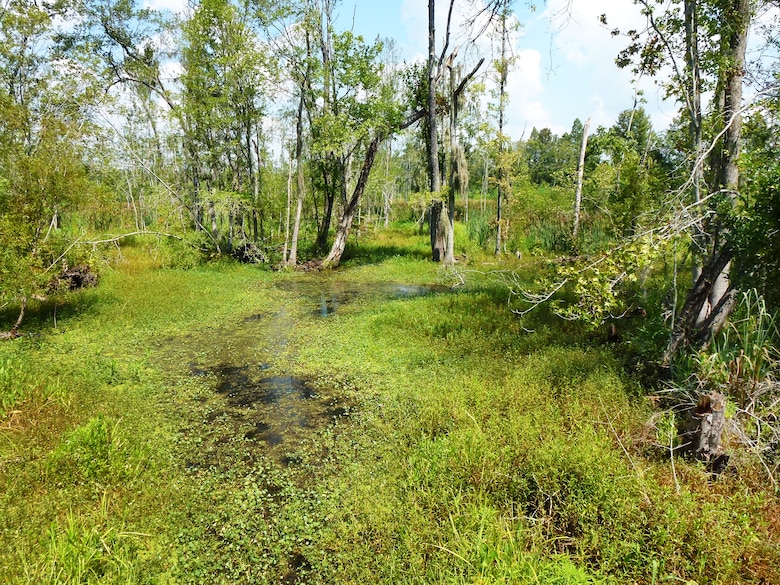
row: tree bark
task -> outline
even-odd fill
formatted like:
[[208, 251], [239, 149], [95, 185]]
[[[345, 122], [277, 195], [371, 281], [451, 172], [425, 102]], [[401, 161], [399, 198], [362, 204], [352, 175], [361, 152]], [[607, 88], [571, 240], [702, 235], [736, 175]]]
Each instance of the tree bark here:
[[24, 317], [26, 306], [27, 301], [26, 297], [22, 297], [20, 305], [20, 313], [13, 327], [9, 331], [5, 332], [0, 332], [0, 340], [9, 340], [17, 338], [19, 335], [18, 331], [20, 327]]
[[290, 252], [287, 264], [294, 267], [297, 263], [297, 254], [303, 204], [305, 192], [305, 179], [301, 157], [297, 154], [297, 173], [296, 188], [297, 200], [293, 225], [293, 230], [292, 234]]
[[498, 166], [496, 228], [496, 238], [495, 255], [500, 255], [503, 247], [505, 235], [502, 231], [502, 199], [505, 199], [504, 187], [505, 173], [504, 148], [504, 137], [503, 133], [506, 102], [506, 87], [509, 65], [507, 57], [507, 42], [506, 11], [501, 14], [501, 56], [498, 67], [499, 77], [499, 101], [498, 156], [499, 162]]
[[722, 436], [725, 426], [725, 412], [727, 399], [725, 395], [714, 390], [710, 394], [701, 396], [691, 414], [688, 423], [688, 435], [690, 439], [688, 449], [698, 458], [709, 462], [722, 454]]
[[362, 168], [352, 195], [345, 207], [340, 219], [334, 242], [328, 255], [322, 264], [326, 267], [335, 267], [339, 264], [347, 243], [350, 230], [362, 196], [366, 187], [372, 166], [373, 166], [378, 148], [383, 138], [382, 134], [377, 134], [367, 148]]
[[319, 227], [316, 243], [316, 247], [319, 252], [324, 252], [327, 245], [327, 240], [332, 220], [333, 210], [335, 199], [335, 188], [332, 183], [328, 180], [328, 174], [324, 163], [321, 163], [324, 185], [324, 198], [323, 217]]
[[583, 127], [583, 135], [581, 144], [581, 148], [578, 166], [577, 186], [575, 196], [574, 223], [572, 237], [575, 247], [579, 231], [582, 189], [584, 174], [584, 167], [590, 121], [588, 117]]
[[428, 0], [428, 85], [427, 108], [427, 155], [430, 189], [434, 196], [439, 193], [441, 186], [438, 152], [438, 139], [436, 109], [436, 81], [438, 76], [437, 65], [435, 27], [435, 0]]
[[[736, 299], [736, 292], [730, 285], [726, 290], [722, 290], [722, 274], [727, 270], [733, 254], [730, 249], [725, 248], [711, 258], [709, 262], [702, 267], [699, 277], [687, 297], [663, 357], [663, 362], [668, 365], [681, 348], [688, 346], [700, 347], [708, 344], [713, 334], [719, 333], [733, 307]], [[708, 311], [702, 311], [706, 307]]]
[[[301, 218], [305, 188], [305, 181], [303, 165], [303, 120], [305, 101], [305, 95], [307, 83], [310, 78], [310, 64], [303, 79], [301, 80], [299, 88], [300, 92], [296, 123], [296, 149], [295, 153], [297, 178], [296, 185], [297, 204], [294, 219], [292, 235], [289, 256], [287, 259], [287, 266], [295, 266], [297, 263], [297, 255]], [[306, 33], [306, 40], [307, 56], [311, 56], [311, 48], [308, 30]], [[306, 62], [310, 62], [309, 58]]]
[[[292, 154], [290, 153], [288, 164], [288, 172], [286, 190], [287, 195], [286, 206], [286, 216], [284, 224], [285, 238], [283, 252], [283, 264], [288, 265], [289, 238], [290, 234], [290, 221], [292, 201]], [[280, 224], [281, 222], [281, 215], [280, 217]], [[280, 232], [281, 230], [281, 224], [280, 226]]]
[[429, 220], [432, 260], [436, 262], [442, 261], [445, 257], [446, 252], [445, 233], [445, 229], [447, 218], [444, 203], [440, 200], [435, 200], [430, 204], [429, 211]]

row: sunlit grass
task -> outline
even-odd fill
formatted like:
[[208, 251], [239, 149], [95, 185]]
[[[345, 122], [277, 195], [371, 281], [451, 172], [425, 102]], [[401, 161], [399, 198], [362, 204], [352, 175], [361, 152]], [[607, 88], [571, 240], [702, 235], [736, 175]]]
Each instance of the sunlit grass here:
[[[0, 389], [4, 398], [0, 450], [0, 572], [8, 583], [555, 583], [774, 582], [779, 564], [777, 535], [771, 529], [779, 507], [773, 495], [732, 476], [711, 484], [701, 466], [678, 462], [679, 490], [665, 461], [647, 453], [642, 442], [651, 405], [626, 376], [612, 350], [541, 310], [522, 321], [506, 307], [506, 292], [489, 277], [472, 272], [494, 258], [460, 260], [460, 278], [427, 260], [426, 238], [409, 223], [359, 244], [341, 269], [320, 275], [225, 264], [183, 270], [154, 267], [134, 247], [122, 252], [125, 260], [103, 274], [102, 285], [32, 309], [26, 337], [0, 346]], [[285, 466], [253, 454], [212, 407], [209, 376], [193, 376], [178, 349], [189, 338], [202, 356], [229, 356], [245, 318], [280, 313], [292, 318], [281, 359], [288, 372], [335, 390], [349, 405], [349, 414], [290, 449]], [[323, 283], [367, 290], [324, 319], [315, 311]], [[382, 283], [430, 285], [429, 294], [409, 297], [367, 294]]]

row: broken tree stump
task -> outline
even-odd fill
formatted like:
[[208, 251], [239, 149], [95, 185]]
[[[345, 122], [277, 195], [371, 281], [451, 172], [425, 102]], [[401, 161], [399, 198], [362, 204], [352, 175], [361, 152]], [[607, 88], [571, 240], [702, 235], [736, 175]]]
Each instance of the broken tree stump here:
[[723, 433], [725, 426], [725, 414], [727, 399], [723, 392], [713, 391], [709, 394], [701, 396], [691, 414], [689, 425], [689, 437], [691, 437], [690, 450], [697, 459], [704, 461], [709, 471], [715, 476], [719, 475], [725, 468], [729, 460], [729, 455], [725, 453], [722, 448]]
[[694, 420], [698, 423], [694, 440], [695, 452], [699, 457], [708, 458], [712, 455], [717, 455], [721, 453], [722, 435], [725, 424], [725, 413], [726, 399], [725, 395], [717, 391], [713, 392], [700, 398], [692, 415]]

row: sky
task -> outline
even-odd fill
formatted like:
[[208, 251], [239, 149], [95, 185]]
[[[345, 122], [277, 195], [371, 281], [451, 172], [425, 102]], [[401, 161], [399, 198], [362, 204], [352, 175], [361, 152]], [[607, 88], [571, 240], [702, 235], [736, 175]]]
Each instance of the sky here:
[[[662, 101], [661, 92], [652, 80], [646, 79], [635, 85], [630, 71], [618, 69], [614, 59], [627, 41], [609, 34], [613, 28], [643, 28], [644, 18], [631, 0], [550, 0], [538, 3], [536, 10], [529, 10], [524, 0], [517, 0], [515, 11], [521, 27], [514, 44], [517, 64], [508, 77], [509, 106], [507, 113], [507, 134], [514, 139], [527, 138], [533, 128], [550, 128], [556, 135], [569, 131], [576, 117], [583, 121], [591, 117], [591, 128], [614, 125], [620, 112], [633, 107], [637, 88], [642, 90], [645, 107], [657, 131], [666, 129], [676, 114], [676, 104]], [[354, 22], [354, 31], [370, 39], [389, 36], [397, 40], [403, 57], [408, 60], [424, 59], [427, 52], [427, 2], [423, 0], [344, 0], [339, 11], [342, 25], [348, 27]], [[437, 9], [437, 35], [441, 38], [445, 23], [448, 1], [440, 0]], [[490, 61], [491, 50], [487, 38], [479, 47]], [[608, 28], [599, 22], [600, 14], [607, 14]], [[466, 6], [469, 2], [460, 0], [457, 4]]]
[[[532, 128], [549, 128], [558, 135], [570, 130], [575, 119], [591, 119], [591, 129], [614, 124], [620, 112], [633, 107], [637, 88], [643, 90], [644, 105], [657, 131], [667, 129], [676, 112], [676, 104], [662, 101], [660, 91], [650, 79], [644, 79], [638, 86], [634, 83], [630, 71], [617, 69], [614, 60], [627, 41], [609, 34], [611, 29], [643, 28], [644, 18], [631, 0], [555, 0], [539, 1], [535, 10], [529, 9], [527, 0], [515, 0], [515, 12], [521, 28], [512, 43], [518, 61], [508, 77], [509, 105], [507, 111], [506, 133], [514, 140], [529, 137]], [[339, 30], [351, 29], [368, 40], [394, 38], [402, 59], [408, 62], [425, 59], [427, 52], [427, 0], [343, 0], [337, 7], [336, 25]], [[473, 63], [477, 53], [487, 58], [481, 72], [487, 72], [492, 55], [490, 42], [485, 35], [470, 55], [461, 52], [460, 58]], [[147, 7], [177, 12], [186, 8], [187, 0], [144, 0]], [[439, 51], [446, 20], [447, 0], [439, 0], [436, 14]], [[456, 7], [463, 7], [463, 12], [472, 12], [475, 0], [457, 0]], [[598, 21], [601, 14], [607, 14], [608, 28]], [[456, 14], [454, 20], [461, 23], [465, 18], [465, 14]], [[464, 39], [454, 38], [452, 44], [458, 46]]]

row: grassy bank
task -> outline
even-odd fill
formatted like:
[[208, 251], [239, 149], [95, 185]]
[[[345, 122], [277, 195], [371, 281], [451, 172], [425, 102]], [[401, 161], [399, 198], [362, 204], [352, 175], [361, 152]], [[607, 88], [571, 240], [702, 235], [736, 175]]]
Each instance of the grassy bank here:
[[[391, 237], [374, 245], [364, 241], [343, 269], [323, 275], [272, 272], [228, 264], [188, 270], [157, 269], [138, 251], [126, 250], [124, 262], [105, 272], [99, 288], [73, 293], [60, 304], [31, 307], [24, 338], [0, 345], [0, 387], [4, 396], [0, 439], [0, 580], [10, 583], [554, 583], [780, 583], [779, 503], [749, 468], [712, 482], [702, 467], [679, 460], [674, 468], [653, 446], [645, 425], [652, 411], [643, 389], [624, 375], [611, 350], [541, 311], [521, 322], [506, 309], [504, 290], [472, 273], [464, 286], [448, 289], [453, 280], [424, 258], [425, 237], [410, 248]], [[325, 421], [297, 425], [280, 444], [252, 439], [253, 408], [230, 405], [230, 395], [216, 391], [223, 373], [248, 361], [305, 382], [311, 394], [300, 403], [336, 405]], [[389, 294], [388, 283], [430, 286], [419, 294]]]

